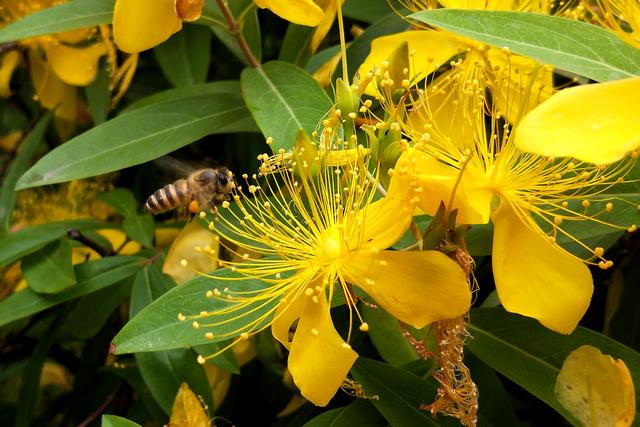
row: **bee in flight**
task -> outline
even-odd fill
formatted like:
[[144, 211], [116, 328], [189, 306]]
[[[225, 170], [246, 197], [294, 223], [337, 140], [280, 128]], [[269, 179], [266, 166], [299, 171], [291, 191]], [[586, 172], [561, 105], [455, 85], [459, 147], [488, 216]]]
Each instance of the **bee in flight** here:
[[186, 205], [191, 216], [208, 207], [212, 208], [229, 199], [228, 195], [235, 186], [232, 173], [225, 167], [214, 169], [201, 169], [193, 172], [185, 179], [180, 179], [157, 190], [147, 199], [143, 209], [147, 212], [154, 215]]

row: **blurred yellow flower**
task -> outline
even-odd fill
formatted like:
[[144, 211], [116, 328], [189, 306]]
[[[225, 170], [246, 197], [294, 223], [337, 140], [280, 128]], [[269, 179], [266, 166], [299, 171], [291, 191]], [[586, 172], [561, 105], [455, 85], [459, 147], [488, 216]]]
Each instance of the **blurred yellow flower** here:
[[[588, 307], [593, 289], [592, 278], [583, 260], [562, 249], [555, 240], [559, 234], [580, 245], [592, 255], [586, 263], [608, 268], [613, 264], [603, 257], [603, 247], [591, 248], [571, 235], [564, 227], [572, 221], [589, 221], [623, 230], [635, 230], [635, 225], [614, 225], [602, 220], [600, 216], [614, 209], [615, 199], [598, 199], [598, 195], [621, 180], [635, 164], [639, 120], [632, 117], [630, 124], [626, 121], [640, 106], [640, 98], [629, 93], [639, 93], [637, 78], [598, 87], [569, 89], [556, 95], [540, 106], [542, 117], [534, 109], [522, 122], [526, 136], [540, 136], [519, 145], [534, 153], [518, 149], [520, 127], [507, 124], [494, 109], [488, 122], [485, 113], [484, 91], [468, 89], [483, 86], [467, 79], [459, 86], [443, 84], [436, 93], [428, 91], [407, 105], [408, 118], [402, 121], [403, 130], [414, 143], [414, 148], [404, 153], [398, 161], [413, 165], [416, 174], [404, 173], [399, 162], [398, 178], [407, 182], [418, 181], [422, 191], [418, 193], [420, 208], [432, 215], [442, 201], [451, 209], [458, 209], [457, 222], [465, 224], [483, 224], [491, 221], [494, 227], [492, 261], [496, 287], [501, 302], [507, 310], [538, 319], [544, 326], [561, 333], [571, 333]], [[563, 117], [545, 113], [547, 104], [555, 105], [555, 99], [562, 101], [563, 114], [574, 116], [580, 114], [593, 119], [593, 126], [607, 128], [593, 137], [605, 135], [608, 139], [593, 141], [590, 134], [592, 126], [584, 127], [583, 120], [554, 120]], [[591, 103], [593, 90], [612, 90], [608, 96], [601, 92], [602, 103]], [[609, 108], [599, 120], [590, 112]], [[603, 163], [622, 160], [608, 165], [588, 163], [599, 158]], [[620, 93], [628, 93], [629, 102], [624, 101]], [[546, 127], [563, 129], [555, 133]], [[556, 159], [548, 155], [569, 156]], [[599, 201], [600, 209], [590, 205]], [[530, 95], [522, 93], [522, 100]]]
[[[356, 307], [357, 297], [350, 285], [358, 286], [389, 313], [419, 329], [435, 321], [465, 314], [470, 305], [471, 293], [464, 273], [458, 265], [442, 253], [435, 251], [399, 251], [385, 250], [399, 239], [408, 228], [414, 207], [411, 191], [392, 184], [386, 197], [374, 202], [377, 179], [369, 174], [366, 150], [360, 146], [361, 155], [341, 166], [326, 166], [327, 151], [314, 158], [299, 148], [291, 155], [282, 153], [273, 157], [262, 155], [263, 167], [254, 184], [247, 183], [247, 188], [238, 187], [234, 196], [235, 208], [225, 201], [222, 208], [228, 211], [210, 223], [210, 228], [234, 246], [229, 248], [241, 261], [221, 261], [220, 265], [229, 268], [238, 275], [230, 280], [259, 279], [270, 286], [250, 292], [210, 291], [210, 297], [237, 302], [227, 309], [198, 316], [201, 329], [216, 325], [216, 316], [229, 314], [238, 319], [249, 313], [256, 303], [273, 307], [267, 313], [226, 336], [233, 337], [240, 335], [238, 342], [270, 326], [274, 337], [289, 349], [288, 368], [303, 396], [318, 406], [325, 406], [340, 387], [357, 356], [349, 344], [353, 321], [360, 321], [360, 330], [368, 330]], [[346, 342], [335, 329], [330, 316], [330, 307], [336, 293], [341, 291], [351, 314]], [[258, 259], [248, 254], [256, 251], [264, 256]], [[290, 330], [297, 320], [296, 332], [291, 337]]]
[[219, 244], [219, 238], [200, 225], [199, 221], [195, 220], [186, 224], [174, 240], [165, 259], [162, 269], [163, 273], [173, 278], [176, 283], [180, 284], [196, 276], [198, 271], [205, 272], [210, 272], [216, 269], [218, 264], [217, 260], [217, 256]]
[[[109, 61], [113, 89], [116, 93], [114, 101], [118, 99], [127, 88], [137, 63], [137, 57], [131, 57], [118, 67], [109, 29], [105, 26], [73, 30], [56, 34], [47, 35], [20, 41], [18, 45], [25, 46], [27, 53], [31, 78], [35, 92], [35, 97], [44, 108], [54, 110], [56, 118], [71, 122], [75, 121], [78, 115], [78, 97], [77, 87], [87, 86], [95, 79], [100, 59], [105, 55]], [[55, 0], [3, 0], [0, 6], [0, 26], [16, 21], [27, 15], [62, 2]], [[13, 72], [21, 60], [20, 54], [15, 50], [10, 50], [0, 57], [0, 96], [7, 97], [11, 95], [9, 84]]]
[[582, 0], [580, 6], [577, 11], [577, 17], [613, 30], [617, 35], [628, 43], [640, 49], [640, 3], [636, 0]]

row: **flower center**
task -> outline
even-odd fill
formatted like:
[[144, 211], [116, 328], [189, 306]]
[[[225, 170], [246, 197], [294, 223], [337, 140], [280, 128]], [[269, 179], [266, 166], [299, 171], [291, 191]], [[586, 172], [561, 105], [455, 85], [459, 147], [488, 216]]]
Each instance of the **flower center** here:
[[343, 256], [344, 252], [340, 231], [337, 226], [333, 226], [325, 231], [322, 235], [320, 239], [317, 253], [319, 262], [323, 265], [327, 265], [332, 263]]

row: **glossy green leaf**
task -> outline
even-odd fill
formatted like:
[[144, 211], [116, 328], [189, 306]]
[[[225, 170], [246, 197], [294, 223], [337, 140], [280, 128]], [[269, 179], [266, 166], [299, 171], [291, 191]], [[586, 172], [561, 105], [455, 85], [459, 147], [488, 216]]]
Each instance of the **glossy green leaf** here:
[[[278, 299], [258, 309], [260, 303], [249, 305], [243, 316], [238, 313], [219, 316], [217, 326], [204, 326], [205, 323], [212, 323], [213, 317], [200, 319], [203, 326], [196, 329], [192, 324], [196, 316], [203, 311], [209, 312], [222, 309], [233, 305], [226, 300], [206, 297], [206, 292], [210, 290], [228, 288], [233, 291], [254, 291], [264, 287], [264, 283], [258, 280], [230, 281], [199, 277], [182, 284], [166, 293], [131, 319], [113, 340], [116, 354], [173, 349], [227, 340], [233, 336], [228, 334], [258, 318], [273, 309]], [[230, 278], [235, 276], [227, 268], [215, 272], [216, 276]], [[214, 339], [207, 339], [204, 334], [208, 332], [214, 333]], [[184, 315], [187, 320], [179, 321], [178, 315]], [[230, 320], [231, 316], [238, 319]], [[230, 321], [221, 323], [225, 319]]]
[[100, 63], [97, 74], [93, 82], [92, 82], [84, 88], [92, 119], [95, 125], [98, 125], [105, 122], [108, 116], [111, 100], [110, 86], [111, 82], [109, 71], [109, 66], [106, 60], [102, 60]]
[[356, 380], [363, 386], [366, 395], [370, 397], [370, 401], [386, 419], [391, 425], [404, 426], [427, 426], [458, 425], [454, 420], [441, 417], [436, 421], [428, 411], [418, 409], [422, 403], [433, 403], [437, 388], [434, 384], [424, 380], [417, 376], [402, 369], [393, 367], [387, 364], [370, 359], [360, 357], [352, 368], [351, 373]]
[[[580, 326], [570, 335], [557, 334], [543, 327], [535, 320], [514, 314], [510, 314], [499, 308], [472, 310], [467, 327], [474, 339], [468, 341], [467, 348], [488, 365], [552, 407], [573, 424], [578, 423], [559, 403], [554, 394], [555, 379], [565, 359], [570, 352], [583, 345], [588, 344], [600, 349], [603, 353], [623, 360], [630, 372], [635, 385], [640, 383], [640, 354], [633, 350], [603, 335]], [[636, 408], [640, 409], [638, 392], [636, 394]]]
[[133, 275], [141, 268], [144, 258], [129, 256], [114, 256], [80, 264], [75, 267], [77, 282], [74, 286], [62, 292], [50, 295], [41, 295], [28, 288], [13, 294], [0, 302], [0, 326], [31, 315], [64, 302], [95, 292], [119, 282]]
[[154, 222], [153, 217], [148, 214], [133, 214], [135, 215], [127, 216], [123, 221], [123, 228], [124, 230], [130, 238], [140, 243], [146, 247], [153, 247]]
[[167, 414], [171, 413], [173, 403], [181, 383], [186, 382], [195, 394], [201, 396], [209, 408], [213, 408], [213, 399], [204, 369], [197, 361], [197, 355], [193, 350], [187, 349], [172, 350], [155, 352], [136, 353], [136, 358], [140, 371], [144, 380], [155, 399], [160, 406]]
[[239, 94], [228, 94], [224, 97], [207, 96], [203, 95], [150, 105], [132, 111], [117, 117], [93, 128], [58, 147], [45, 156], [20, 179], [16, 188], [21, 189], [98, 175], [118, 170], [154, 159], [175, 150], [210, 134], [250, 131], [253, 127], [251, 118]]
[[72, 220], [66, 221], [42, 224], [24, 228], [16, 232], [10, 233], [0, 236], [0, 268], [4, 267], [28, 254], [40, 249], [49, 243], [67, 234], [68, 230], [73, 228], [79, 230], [105, 228], [105, 224], [92, 220]]
[[298, 129], [303, 129], [310, 135], [322, 119], [332, 107], [332, 103], [320, 86], [308, 73], [294, 65], [276, 61], [267, 63], [262, 69], [245, 69], [241, 75], [241, 85], [244, 98], [247, 105], [264, 136], [273, 138], [272, 148], [275, 153], [281, 148], [287, 150], [293, 147]]
[[136, 423], [125, 418], [114, 415], [103, 415], [101, 419], [101, 427], [142, 427]]
[[24, 257], [21, 266], [24, 277], [31, 290], [38, 293], [51, 294], [60, 292], [70, 287], [76, 283], [76, 278], [74, 268], [72, 262], [72, 247], [68, 240], [62, 239], [50, 243], [40, 250]]
[[357, 399], [347, 406], [327, 411], [316, 417], [304, 424], [304, 427], [351, 427], [356, 426], [379, 427], [387, 427], [388, 423], [382, 415], [372, 406], [371, 402], [365, 399]]
[[134, 281], [130, 305], [130, 318], [132, 318], [144, 308], [168, 291], [176, 286], [174, 282], [160, 271], [158, 266], [154, 263], [146, 266], [137, 273]]
[[362, 316], [369, 326], [368, 334], [381, 357], [391, 365], [399, 367], [415, 360], [419, 358], [415, 351], [404, 336], [398, 320], [391, 316], [381, 308], [362, 305], [360, 308]]
[[182, 30], [175, 34], [165, 42], [153, 49], [153, 53], [165, 76], [174, 87], [182, 87], [205, 82], [209, 68], [212, 32], [208, 28], [197, 25], [185, 25]]
[[126, 217], [127, 216], [135, 215], [138, 210], [138, 203], [135, 198], [135, 197], [131, 191], [125, 188], [119, 188], [99, 194], [97, 198], [111, 206], [122, 215]]
[[21, 175], [26, 171], [35, 152], [43, 139], [44, 133], [51, 119], [51, 113], [47, 111], [38, 121], [22, 143], [16, 156], [13, 160], [6, 174], [2, 179], [2, 183], [0, 189], [0, 229], [4, 231], [9, 229], [11, 222], [11, 218], [17, 195], [14, 189], [16, 183]]
[[28, 15], [0, 30], [0, 43], [20, 40], [37, 36], [50, 34], [88, 27], [111, 23], [112, 19], [114, 0], [74, 0], [67, 3], [63, 3]]
[[571, 19], [532, 13], [501, 11], [435, 9], [411, 14], [409, 18], [502, 48], [507, 48], [515, 53], [532, 58], [560, 69], [590, 78], [597, 81], [607, 81], [632, 77], [640, 74], [640, 50], [624, 42], [613, 33], [600, 27]]

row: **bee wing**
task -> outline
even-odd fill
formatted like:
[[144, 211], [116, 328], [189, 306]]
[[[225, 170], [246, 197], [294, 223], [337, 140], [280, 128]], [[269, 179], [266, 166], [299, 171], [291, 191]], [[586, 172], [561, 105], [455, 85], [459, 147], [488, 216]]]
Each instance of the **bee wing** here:
[[176, 178], [183, 178], [189, 175], [197, 169], [194, 166], [170, 156], [166, 155], [161, 157], [154, 160], [153, 163], [160, 169], [166, 172]]

